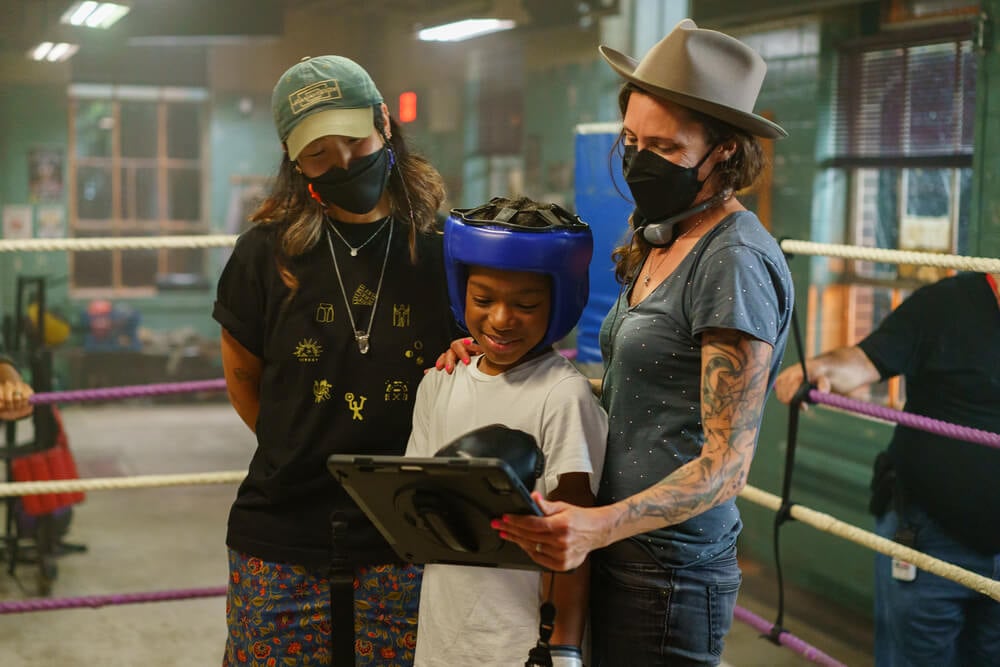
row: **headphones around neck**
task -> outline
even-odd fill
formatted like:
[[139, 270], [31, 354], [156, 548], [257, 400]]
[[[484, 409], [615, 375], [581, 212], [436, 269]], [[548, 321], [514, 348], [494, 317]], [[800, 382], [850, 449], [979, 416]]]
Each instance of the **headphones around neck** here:
[[644, 224], [641, 228], [643, 238], [648, 243], [656, 247], [665, 247], [674, 241], [676, 223], [691, 216], [702, 212], [722, 203], [732, 196], [732, 190], [726, 189], [714, 195], [705, 201], [693, 207], [667, 218], [663, 221], [651, 224]]

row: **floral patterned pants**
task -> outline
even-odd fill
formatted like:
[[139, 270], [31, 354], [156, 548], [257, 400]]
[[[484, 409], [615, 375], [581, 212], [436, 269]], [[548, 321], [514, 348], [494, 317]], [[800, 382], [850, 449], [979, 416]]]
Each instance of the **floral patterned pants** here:
[[[223, 667], [260, 667], [331, 666], [331, 631], [340, 632], [339, 628], [331, 628], [330, 589], [327, 572], [288, 564], [267, 562], [230, 549], [227, 612], [228, 635]], [[422, 570], [419, 566], [375, 565], [356, 568], [354, 584], [355, 626], [353, 630], [357, 665], [377, 665], [387, 667], [412, 667], [416, 640], [417, 616]]]

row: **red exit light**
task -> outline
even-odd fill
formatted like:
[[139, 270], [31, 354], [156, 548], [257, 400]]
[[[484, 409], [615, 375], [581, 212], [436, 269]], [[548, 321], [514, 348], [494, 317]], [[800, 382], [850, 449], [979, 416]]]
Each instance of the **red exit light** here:
[[399, 99], [399, 120], [403, 123], [407, 123], [415, 121], [417, 117], [417, 94], [411, 90], [400, 94]]

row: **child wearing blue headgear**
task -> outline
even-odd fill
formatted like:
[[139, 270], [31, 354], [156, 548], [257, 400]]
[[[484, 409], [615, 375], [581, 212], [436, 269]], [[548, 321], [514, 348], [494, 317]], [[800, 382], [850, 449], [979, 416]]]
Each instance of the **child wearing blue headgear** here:
[[[594, 246], [589, 226], [556, 205], [497, 198], [478, 208], [452, 211], [444, 231], [446, 273], [452, 312], [483, 350], [466, 365], [459, 365], [454, 374], [428, 373], [418, 387], [407, 456], [433, 456], [442, 446], [479, 427], [497, 423], [534, 435], [546, 462], [534, 489], [547, 497], [592, 505], [605, 453], [607, 418], [591, 390], [589, 380], [551, 347], [576, 325], [589, 296], [588, 268]], [[587, 613], [589, 569], [585, 565], [568, 574], [542, 574], [538, 571], [432, 564], [426, 566], [420, 600], [415, 666], [422, 667], [469, 665], [506, 667], [524, 663], [539, 637], [540, 603], [550, 598], [558, 611], [551, 641], [554, 667], [582, 665], [580, 653]]]

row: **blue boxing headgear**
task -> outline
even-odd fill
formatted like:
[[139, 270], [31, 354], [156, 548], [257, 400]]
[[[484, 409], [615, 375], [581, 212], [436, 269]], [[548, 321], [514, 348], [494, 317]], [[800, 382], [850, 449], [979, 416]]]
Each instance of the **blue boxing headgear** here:
[[[577, 323], [588, 300], [589, 290], [589, 265], [593, 252], [593, 240], [590, 227], [578, 217], [555, 204], [541, 205], [535, 210], [522, 210], [503, 206], [503, 201], [495, 197], [488, 205], [467, 209], [453, 209], [444, 226], [444, 254], [449, 296], [452, 311], [459, 324], [465, 329], [465, 307], [469, 265], [504, 270], [543, 273], [551, 277], [552, 303], [548, 327], [539, 348], [553, 344], [567, 335]], [[545, 226], [528, 226], [511, 221], [517, 215], [533, 215]], [[501, 209], [493, 220], [479, 217], [489, 208]]]

